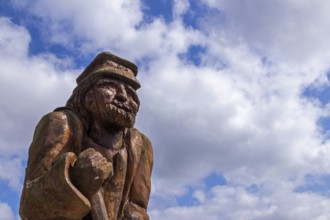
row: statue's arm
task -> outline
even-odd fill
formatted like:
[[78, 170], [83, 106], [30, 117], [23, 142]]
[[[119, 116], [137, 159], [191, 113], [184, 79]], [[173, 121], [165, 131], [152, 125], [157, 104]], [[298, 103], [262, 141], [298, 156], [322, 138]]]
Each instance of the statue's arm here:
[[23, 219], [66, 219], [80, 219], [90, 211], [90, 204], [87, 198], [71, 183], [69, 171], [77, 158], [75, 153], [80, 144], [78, 135], [82, 135], [78, 128], [79, 121], [77, 121], [64, 111], [50, 113], [43, 117], [37, 125], [29, 151], [29, 156], [22, 196], [21, 195], [20, 214]]
[[141, 156], [137, 170], [132, 183], [129, 195], [129, 202], [126, 208], [126, 219], [132, 220], [130, 219], [148, 220], [149, 218], [147, 211], [148, 203], [150, 195], [151, 189], [151, 176], [153, 165], [153, 152], [152, 145], [148, 138], [141, 133], [142, 141], [142, 149]]

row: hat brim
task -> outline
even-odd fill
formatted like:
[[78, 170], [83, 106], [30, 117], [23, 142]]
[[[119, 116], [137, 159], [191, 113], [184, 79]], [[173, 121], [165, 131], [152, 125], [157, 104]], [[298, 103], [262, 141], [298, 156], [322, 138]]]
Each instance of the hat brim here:
[[98, 69], [97, 71], [92, 73], [89, 77], [87, 77], [81, 82], [79, 83], [82, 83], [87, 80], [88, 81], [89, 81], [96, 78], [101, 78], [105, 77], [107, 78], [111, 78], [128, 83], [131, 86], [136, 90], [140, 88], [141, 87], [140, 83], [134, 75], [129, 73], [130, 72], [123, 71], [113, 68], [101, 68], [103, 69]]

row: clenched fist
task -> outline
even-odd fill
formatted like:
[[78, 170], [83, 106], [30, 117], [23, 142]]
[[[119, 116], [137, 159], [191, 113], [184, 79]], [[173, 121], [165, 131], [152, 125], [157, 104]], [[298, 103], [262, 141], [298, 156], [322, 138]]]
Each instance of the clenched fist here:
[[92, 148], [88, 148], [79, 154], [77, 160], [74, 165], [70, 173], [73, 184], [86, 196], [89, 198], [97, 192], [102, 185], [105, 180], [113, 175], [113, 167], [111, 162], [108, 162], [106, 158]]

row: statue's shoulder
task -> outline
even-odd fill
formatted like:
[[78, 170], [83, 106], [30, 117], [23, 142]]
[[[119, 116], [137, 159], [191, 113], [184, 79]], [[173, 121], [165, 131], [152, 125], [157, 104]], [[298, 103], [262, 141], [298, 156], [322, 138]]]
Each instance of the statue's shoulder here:
[[149, 142], [150, 142], [149, 138], [144, 134], [142, 132], [135, 128], [130, 128], [130, 133], [132, 138], [134, 138], [136, 136], [142, 138], [144, 141]]
[[151, 150], [152, 146], [151, 142], [148, 137], [137, 129], [135, 128], [130, 128], [130, 133], [131, 139], [135, 139], [137, 140], [133, 142], [139, 143], [140, 147], [145, 148], [143, 149]]
[[143, 165], [139, 168], [143, 169], [147, 169], [141, 173], [149, 173], [149, 177], [150, 177], [150, 173], [152, 169], [153, 165], [153, 148], [151, 142], [148, 137], [135, 128], [131, 128], [130, 131], [131, 142], [134, 147], [132, 149], [136, 151], [139, 156], [139, 160]]
[[[69, 125], [68, 121], [68, 117], [66, 113], [62, 111], [58, 111], [56, 112], [51, 112], [43, 116], [39, 122], [36, 128], [36, 131], [41, 131], [46, 131], [47, 128], [51, 129], [53, 128], [57, 128], [62, 130], [68, 127]], [[40, 132], [36, 132], [38, 133]]]
[[68, 122], [68, 114], [64, 111], [53, 111], [55, 112], [50, 112], [43, 116], [41, 120], [41, 122], [51, 122], [59, 124], [67, 124]]
[[83, 129], [83, 124], [78, 114], [73, 111], [69, 110], [70, 109], [61, 108], [47, 114], [42, 117], [38, 124], [36, 128], [36, 134], [47, 132], [49, 132], [49, 130], [54, 130], [52, 131], [57, 132], [57, 136], [61, 135], [61, 133], [65, 133], [68, 130], [72, 130], [79, 131]]
[[79, 123], [74, 115], [66, 110], [61, 110], [57, 111], [51, 112], [42, 117], [35, 129], [32, 142], [29, 149], [29, 157], [27, 175], [33, 178], [39, 176], [44, 172], [45, 172], [44, 168], [40, 168], [38, 164], [43, 164], [41, 165], [49, 170], [52, 163], [61, 152], [67, 152], [69, 151], [78, 152], [83, 136], [83, 130], [78, 128], [80, 126]]
[[61, 107], [54, 110], [54, 111], [47, 114], [40, 120], [42, 121], [51, 122], [57, 124], [61, 124], [65, 126], [80, 125], [82, 125], [82, 122], [79, 115], [77, 113], [70, 109], [65, 107]]
[[68, 107], [58, 107], [60, 108], [56, 108], [53, 112], [49, 113], [54, 115], [54, 117], [58, 117], [62, 118], [62, 119], [67, 121], [67, 123], [82, 123], [81, 119], [78, 113], [77, 113], [72, 109]]

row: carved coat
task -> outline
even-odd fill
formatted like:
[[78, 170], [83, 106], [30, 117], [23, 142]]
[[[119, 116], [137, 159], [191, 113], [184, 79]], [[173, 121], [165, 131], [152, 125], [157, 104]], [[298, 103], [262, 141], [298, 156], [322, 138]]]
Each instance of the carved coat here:
[[[99, 151], [107, 158], [107, 150], [99, 146], [84, 146], [86, 143], [91, 144], [87, 136], [82, 122], [78, 115], [71, 110], [63, 109], [59, 111], [52, 112], [44, 116], [37, 125], [29, 151], [29, 156], [24, 185], [20, 206], [20, 213], [22, 220], [36, 220], [61, 219], [66, 220], [93, 219], [90, 214], [92, 207], [91, 203], [72, 183], [70, 179], [70, 169], [74, 163], [79, 153], [86, 148], [92, 147]], [[100, 191], [103, 198], [106, 211], [109, 220], [127, 220], [132, 219], [141, 220], [145, 220], [149, 219], [146, 211], [150, 194], [151, 183], [150, 179], [153, 162], [152, 147], [150, 142], [147, 137], [140, 133], [137, 129], [132, 128], [128, 130], [125, 143], [119, 152], [113, 157], [114, 173], [111, 179], [107, 180]]]

